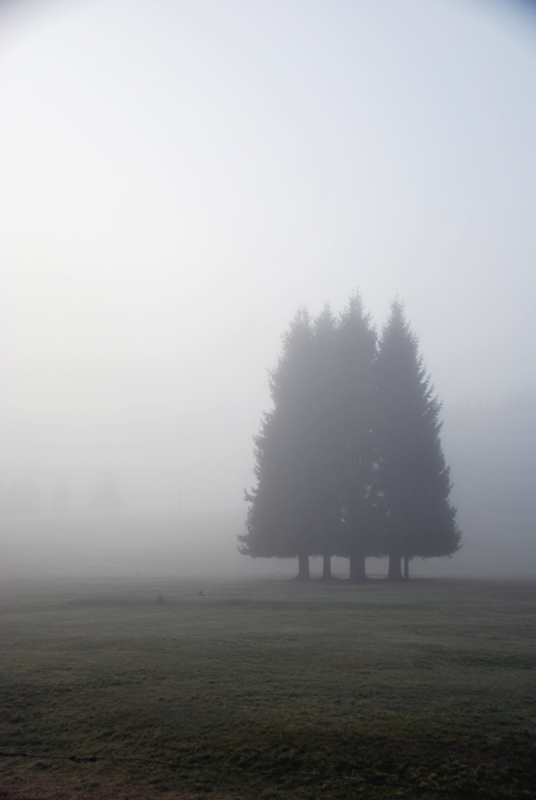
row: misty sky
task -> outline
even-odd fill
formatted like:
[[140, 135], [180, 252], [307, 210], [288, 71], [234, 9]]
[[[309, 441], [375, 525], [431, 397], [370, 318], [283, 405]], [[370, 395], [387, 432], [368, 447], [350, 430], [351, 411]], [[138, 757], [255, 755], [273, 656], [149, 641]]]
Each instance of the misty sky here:
[[536, 383], [536, 313], [536, 19], [521, 4], [464, 0], [156, 0], [66, 0], [54, 2], [20, 0], [0, 7], [1, 431], [3, 485], [29, 474], [50, 491], [61, 481], [71, 483], [81, 504], [103, 472], [115, 476], [130, 508], [169, 510], [236, 506], [252, 480], [252, 438], [268, 406], [267, 369], [275, 365], [281, 335], [299, 304], [316, 313], [327, 300], [338, 313], [355, 287], [380, 327], [395, 293], [402, 299], [439, 395], [448, 405], [497, 398]]

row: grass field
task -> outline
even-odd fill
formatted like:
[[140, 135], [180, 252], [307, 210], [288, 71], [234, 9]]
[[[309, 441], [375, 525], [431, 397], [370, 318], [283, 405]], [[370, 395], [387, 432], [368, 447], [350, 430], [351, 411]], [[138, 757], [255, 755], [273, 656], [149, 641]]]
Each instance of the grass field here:
[[[168, 579], [160, 581], [13, 582], [3, 584], [0, 751], [35, 753], [33, 758], [0, 758], [0, 798], [43, 800], [51, 798], [264, 798], [487, 798], [536, 797], [536, 647], [534, 635], [536, 584], [528, 582], [413, 581], [403, 586], [374, 581], [362, 586], [281, 581], [195, 583]], [[43, 758], [50, 755], [136, 756], [170, 763], [103, 761], [80, 763]]]

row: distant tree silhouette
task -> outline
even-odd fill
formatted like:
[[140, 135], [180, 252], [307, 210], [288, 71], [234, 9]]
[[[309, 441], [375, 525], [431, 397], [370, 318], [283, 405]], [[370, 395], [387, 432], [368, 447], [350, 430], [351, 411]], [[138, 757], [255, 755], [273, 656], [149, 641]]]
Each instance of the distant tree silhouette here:
[[309, 580], [309, 556], [314, 548], [312, 537], [315, 521], [308, 470], [311, 464], [313, 445], [311, 436], [310, 391], [313, 362], [313, 334], [311, 320], [305, 309], [299, 309], [288, 330], [283, 336], [283, 350], [276, 368], [270, 373], [270, 390], [274, 408], [265, 414], [258, 434], [254, 437], [256, 462], [254, 470], [258, 485], [245, 495], [250, 504], [246, 521], [247, 532], [239, 537], [241, 553], [256, 557], [299, 558], [299, 579]]
[[29, 471], [23, 478], [14, 480], [8, 492], [6, 492], [6, 509], [9, 513], [20, 514], [38, 514], [41, 510], [41, 506], [40, 493], [33, 472]]
[[425, 557], [450, 555], [459, 548], [460, 534], [455, 520], [456, 510], [449, 500], [451, 484], [440, 441], [441, 424], [439, 417], [441, 405], [435, 396], [418, 351], [418, 340], [405, 319], [402, 305], [396, 300], [391, 307], [391, 313], [382, 335], [377, 362], [378, 398], [378, 414], [375, 435], [379, 459], [379, 480], [383, 510], [382, 552], [389, 556], [388, 580], [402, 580], [401, 558], [405, 566], [405, 578], [409, 577], [409, 560], [416, 556]]
[[365, 581], [365, 557], [389, 555], [389, 580], [402, 580], [401, 562], [404, 558], [405, 577], [409, 577], [410, 558], [450, 555], [459, 548], [460, 534], [455, 521], [456, 509], [449, 501], [451, 485], [440, 442], [440, 406], [418, 354], [418, 341], [405, 320], [401, 304], [395, 300], [378, 349], [376, 332], [356, 292], [337, 321], [327, 305], [313, 322], [305, 309], [299, 309], [283, 339], [283, 349], [276, 368], [269, 374], [273, 409], [265, 414], [258, 434], [254, 436], [257, 486], [245, 494], [249, 505], [245, 533], [239, 536], [240, 552], [255, 557], [298, 558], [300, 579], [309, 579], [309, 556], [323, 556], [323, 580], [331, 579], [331, 559], [334, 554], [350, 558], [350, 581]]
[[308, 457], [302, 468], [308, 484], [308, 492], [313, 511], [311, 554], [321, 556], [323, 560], [322, 580], [332, 580], [331, 557], [338, 554], [340, 547], [341, 515], [340, 472], [338, 468], [340, 457], [340, 433], [339, 350], [337, 322], [327, 304], [312, 324], [313, 331], [310, 382], [307, 401], [307, 416], [309, 428], [304, 432], [309, 441], [309, 447], [305, 449]]
[[69, 486], [64, 482], [60, 482], [55, 490], [52, 497], [51, 508], [52, 513], [61, 515], [70, 512], [72, 508], [72, 492]]
[[101, 513], [110, 513], [120, 510], [122, 505], [121, 496], [118, 488], [111, 475], [106, 473], [102, 475], [96, 486], [94, 494], [90, 504], [90, 510]]
[[366, 580], [365, 557], [381, 554], [379, 531], [380, 519], [377, 449], [375, 441], [375, 416], [377, 408], [377, 387], [375, 367], [376, 357], [376, 333], [371, 323], [370, 316], [364, 313], [361, 296], [356, 291], [341, 315], [338, 328], [339, 374], [338, 390], [340, 415], [337, 449], [338, 453], [338, 480], [340, 488], [340, 499], [341, 533], [338, 554], [350, 558], [350, 581], [359, 582]]

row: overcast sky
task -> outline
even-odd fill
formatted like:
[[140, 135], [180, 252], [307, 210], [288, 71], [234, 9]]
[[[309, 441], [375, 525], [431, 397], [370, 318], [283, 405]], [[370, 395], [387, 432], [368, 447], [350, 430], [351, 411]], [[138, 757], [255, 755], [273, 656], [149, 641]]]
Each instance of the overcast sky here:
[[536, 19], [522, 4], [463, 0], [135, 0], [19, 1], [0, 7], [1, 440], [3, 485], [31, 471], [44, 486], [69, 480], [82, 497], [105, 470], [116, 477], [131, 508], [174, 510], [240, 505], [243, 488], [252, 485], [252, 441], [262, 410], [268, 408], [267, 370], [276, 363], [281, 334], [298, 306], [306, 304], [314, 314], [328, 301], [337, 313], [356, 287], [380, 328], [396, 293], [403, 301], [440, 397], [448, 404], [491, 399], [535, 384], [536, 206]]

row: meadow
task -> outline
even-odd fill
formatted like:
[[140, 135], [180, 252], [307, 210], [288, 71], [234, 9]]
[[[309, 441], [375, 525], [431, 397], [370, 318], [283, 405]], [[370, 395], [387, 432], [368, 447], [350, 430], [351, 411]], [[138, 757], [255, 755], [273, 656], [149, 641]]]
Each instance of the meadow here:
[[[377, 580], [358, 587], [342, 581], [301, 584], [288, 580], [222, 581], [167, 580], [4, 581], [1, 592], [1, 679], [0, 752], [32, 756], [0, 756], [0, 798], [6, 800], [206, 798], [278, 799], [323, 798], [522, 798], [536, 795], [536, 644], [534, 636], [536, 582], [525, 581], [416, 580], [396, 586]], [[77, 761], [46, 758], [72, 755], [97, 759]]]

